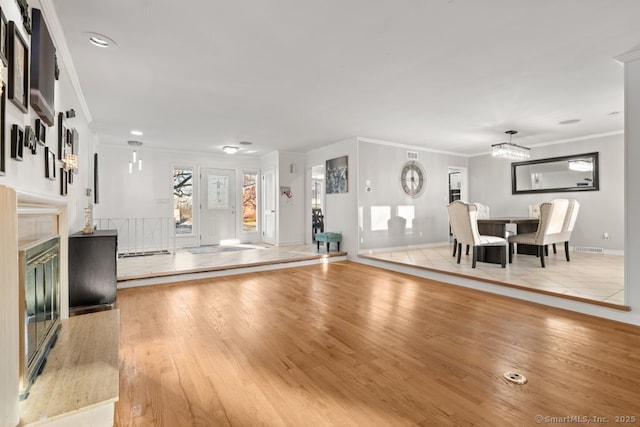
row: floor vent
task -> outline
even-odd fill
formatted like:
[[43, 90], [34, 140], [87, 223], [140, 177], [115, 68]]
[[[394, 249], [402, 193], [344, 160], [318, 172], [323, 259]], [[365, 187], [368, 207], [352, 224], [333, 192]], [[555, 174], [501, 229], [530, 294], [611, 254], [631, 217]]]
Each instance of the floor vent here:
[[513, 383], [520, 385], [522, 385], [527, 383], [527, 379], [525, 376], [518, 373], [512, 372], [505, 372], [503, 375], [504, 378]]
[[575, 246], [574, 250], [575, 252], [592, 253], [604, 254], [604, 249], [600, 247], [593, 247]]

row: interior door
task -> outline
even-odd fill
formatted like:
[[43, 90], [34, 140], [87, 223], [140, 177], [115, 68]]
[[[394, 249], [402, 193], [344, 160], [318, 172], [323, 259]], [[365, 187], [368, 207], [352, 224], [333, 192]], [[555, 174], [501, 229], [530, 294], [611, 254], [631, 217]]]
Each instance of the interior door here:
[[263, 188], [262, 194], [264, 195], [263, 212], [263, 242], [269, 244], [275, 245], [276, 216], [275, 183], [275, 175], [273, 169], [268, 169], [263, 176]]
[[202, 168], [200, 176], [200, 245], [207, 245], [219, 244], [224, 240], [236, 239], [236, 196], [235, 192], [236, 184], [236, 175], [234, 170], [226, 169]]

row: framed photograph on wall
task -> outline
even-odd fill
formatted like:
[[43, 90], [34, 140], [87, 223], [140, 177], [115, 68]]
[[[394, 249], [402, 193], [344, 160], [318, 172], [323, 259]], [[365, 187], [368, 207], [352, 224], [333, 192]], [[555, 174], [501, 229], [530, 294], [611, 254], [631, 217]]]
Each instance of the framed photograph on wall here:
[[45, 177], [51, 180], [56, 180], [56, 160], [55, 153], [47, 147], [45, 147]]
[[44, 122], [40, 119], [36, 119], [35, 126], [35, 133], [36, 139], [39, 144], [44, 146], [46, 143], [46, 132], [47, 128]]
[[0, 8], [0, 59], [5, 67], [8, 65], [7, 56], [7, 44], [8, 24], [2, 8]]
[[326, 194], [348, 193], [348, 156], [342, 156], [342, 157], [331, 159], [326, 161]]
[[37, 154], [37, 144], [35, 134], [35, 129], [30, 126], [26, 126], [25, 129], [24, 145], [30, 150], [33, 155]]
[[9, 84], [8, 97], [22, 112], [28, 113], [29, 102], [29, 84], [28, 80], [29, 64], [29, 50], [27, 45], [14, 21], [10, 21], [8, 25], [8, 82]]
[[13, 124], [11, 132], [11, 157], [18, 161], [23, 161], [24, 145], [24, 130], [17, 125]]
[[62, 196], [66, 196], [68, 192], [68, 174], [69, 172], [63, 168], [60, 168], [60, 193]]
[[58, 160], [64, 160], [66, 152], [67, 142], [67, 133], [66, 129], [64, 125], [64, 113], [59, 113], [58, 116]]
[[4, 176], [6, 172], [5, 146], [5, 131], [6, 125], [5, 114], [6, 92], [6, 87], [3, 83], [1, 87], [0, 102], [0, 176]]
[[94, 155], [94, 178], [93, 176], [94, 189], [93, 193], [94, 197], [94, 204], [98, 204], [99, 202], [99, 184], [98, 163], [98, 155], [96, 152]]

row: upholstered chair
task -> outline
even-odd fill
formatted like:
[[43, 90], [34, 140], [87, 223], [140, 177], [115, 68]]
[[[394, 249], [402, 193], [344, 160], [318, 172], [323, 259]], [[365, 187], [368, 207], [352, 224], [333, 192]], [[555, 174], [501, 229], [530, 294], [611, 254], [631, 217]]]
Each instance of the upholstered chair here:
[[530, 204], [528, 207], [528, 216], [532, 218], [540, 218], [540, 203], [536, 204]]
[[472, 204], [476, 206], [477, 210], [477, 219], [485, 219], [490, 217], [490, 207], [481, 203], [476, 202], [472, 203]]
[[558, 241], [552, 244], [553, 246], [553, 252], [557, 254], [556, 247], [556, 243], [564, 243], [566, 260], [570, 262], [569, 247], [569, 243], [574, 226], [576, 221], [580, 206], [579, 201], [572, 199], [568, 201], [568, 207], [563, 224], [562, 231], [558, 237]]
[[[476, 206], [477, 210], [477, 219], [485, 219], [490, 217], [490, 207], [477, 202], [471, 203], [471, 204]], [[455, 258], [457, 249], [457, 240], [454, 233], [454, 238], [453, 255]], [[466, 246], [466, 255], [470, 254], [469, 253], [469, 245]]]
[[567, 199], [558, 199], [551, 202], [545, 202], [540, 205], [540, 219], [536, 233], [529, 233], [517, 234], [508, 238], [509, 246], [509, 262], [512, 263], [513, 243], [533, 245], [538, 246], [538, 251], [542, 267], [545, 268], [545, 246], [561, 241], [564, 235], [563, 230], [565, 219], [567, 213], [569, 202]]
[[448, 210], [449, 218], [453, 233], [457, 241], [457, 262], [459, 265], [461, 258], [461, 252], [463, 244], [473, 247], [472, 262], [472, 268], [475, 268], [479, 249], [487, 246], [501, 246], [502, 267], [506, 268], [506, 249], [507, 241], [501, 237], [480, 235], [478, 231], [477, 220], [477, 206], [459, 200], [453, 202], [448, 205]]

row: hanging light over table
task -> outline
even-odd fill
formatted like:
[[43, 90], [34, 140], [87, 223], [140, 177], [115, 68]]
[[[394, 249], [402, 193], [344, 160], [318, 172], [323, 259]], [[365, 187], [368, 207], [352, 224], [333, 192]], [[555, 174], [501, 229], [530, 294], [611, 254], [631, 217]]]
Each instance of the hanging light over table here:
[[509, 130], [504, 133], [509, 134], [509, 142], [506, 142], [492, 145], [492, 156], [497, 157], [513, 160], [524, 160], [530, 158], [530, 148], [518, 145], [511, 142], [513, 135], [519, 133], [514, 130]]

